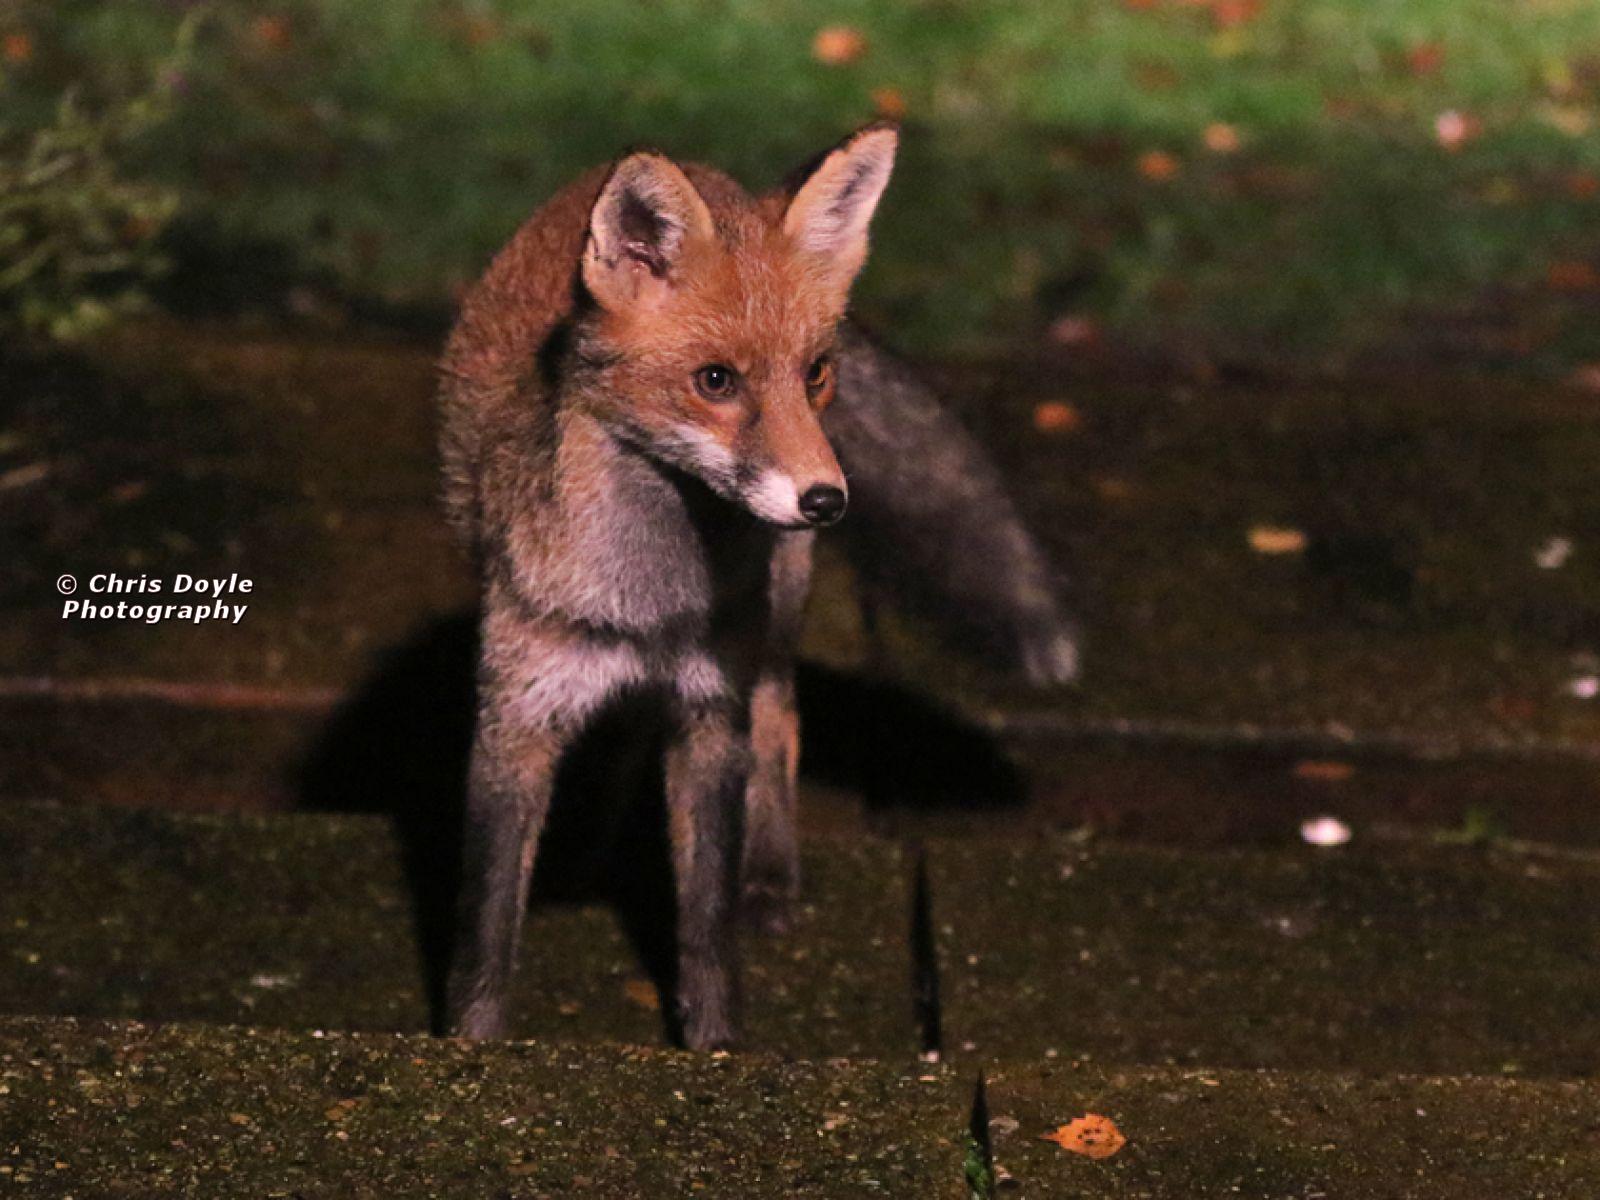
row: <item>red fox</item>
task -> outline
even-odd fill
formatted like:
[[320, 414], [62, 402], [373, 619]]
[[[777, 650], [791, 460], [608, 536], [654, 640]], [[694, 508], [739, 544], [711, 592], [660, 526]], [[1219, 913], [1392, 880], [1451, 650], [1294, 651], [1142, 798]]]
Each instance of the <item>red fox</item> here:
[[[1051, 575], [985, 459], [924, 389], [860, 335], [841, 325], [850, 288], [867, 255], [869, 222], [890, 178], [899, 133], [881, 122], [858, 131], [774, 193], [753, 198], [724, 173], [645, 150], [578, 179], [525, 223], [468, 297], [441, 364], [446, 510], [471, 551], [482, 581], [479, 705], [468, 783], [463, 893], [447, 1003], [449, 1032], [477, 1039], [505, 1034], [508, 989], [535, 856], [562, 760], [580, 736], [624, 696], [650, 695], [670, 719], [663, 771], [677, 906], [677, 1019], [682, 1042], [696, 1049], [730, 1046], [737, 1030], [736, 908], [776, 925], [798, 888], [794, 803], [798, 740], [792, 673], [816, 530], [844, 517], [854, 481], [878, 514], [863, 529], [902, 543], [914, 567], [941, 581], [905, 589], [913, 599], [944, 599], [959, 618], [1043, 680], [1067, 680], [1076, 672], [1076, 643], [1058, 609]], [[855, 389], [853, 411], [831, 416], [835, 395]]]

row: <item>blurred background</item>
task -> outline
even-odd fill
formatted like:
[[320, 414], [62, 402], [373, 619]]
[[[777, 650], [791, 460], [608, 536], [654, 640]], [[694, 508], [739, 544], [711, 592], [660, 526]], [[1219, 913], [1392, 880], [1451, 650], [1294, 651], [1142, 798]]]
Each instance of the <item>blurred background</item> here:
[[[1035, 694], [900, 618], [868, 633], [843, 562], [826, 555], [808, 635], [816, 823], [964, 821], [987, 798], [988, 816], [1184, 840], [1295, 839], [1305, 817], [1486, 837], [1600, 838], [1591, 802], [1600, 735], [1600, 322], [1600, 8], [1580, 0], [1298, 0], [863, 0], [834, 4], [677, 0], [285, 0], [281, 3], [9, 1], [0, 12], [0, 518], [9, 555], [0, 580], [0, 793], [205, 808], [356, 804], [363, 776], [325, 767], [332, 726], [418, 731], [413, 783], [441, 767], [426, 751], [429, 723], [463, 716], [461, 616], [472, 589], [436, 515], [431, 365], [460, 293], [526, 215], [580, 169], [642, 142], [720, 166], [759, 188], [875, 115], [902, 120], [906, 142], [855, 303], [862, 321], [921, 366], [1000, 461], [1027, 516], [1069, 576], [1087, 636], [1086, 683], [1074, 697]], [[56, 577], [242, 573], [256, 582], [244, 622], [212, 627], [63, 620]]]

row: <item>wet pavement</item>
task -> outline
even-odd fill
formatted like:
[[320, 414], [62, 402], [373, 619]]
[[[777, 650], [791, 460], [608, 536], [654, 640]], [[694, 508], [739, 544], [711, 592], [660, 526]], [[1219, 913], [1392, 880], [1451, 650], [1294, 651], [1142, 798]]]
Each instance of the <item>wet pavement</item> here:
[[[893, 614], [866, 633], [846, 564], [825, 542], [801, 669], [807, 888], [794, 934], [747, 944], [751, 1053], [711, 1060], [636, 1048], [660, 1044], [670, 897], [658, 845], [626, 837], [602, 854], [579, 813], [556, 813], [519, 984], [517, 1046], [477, 1049], [417, 1039], [438, 1004], [471, 705], [471, 586], [435, 510], [431, 349], [416, 342], [165, 322], [132, 328], [87, 353], [1, 366], [0, 531], [11, 553], [0, 588], [0, 1053], [0, 1171], [35, 1194], [248, 1195], [339, 1178], [375, 1197], [422, 1179], [438, 1194], [962, 1195], [988, 1149], [1030, 1196], [1332, 1198], [1591, 1195], [1597, 1187], [1600, 902], [1600, 408], [1558, 387], [1491, 379], [1396, 378], [1304, 384], [1099, 377], [1006, 364], [940, 370], [958, 406], [997, 456], [1040, 535], [1070, 574], [1088, 638], [1084, 687], [1071, 694], [1032, 693]], [[243, 620], [196, 625], [64, 620], [57, 578], [112, 572], [127, 580], [241, 576], [253, 580]], [[1037, 1137], [1086, 1110], [1114, 1116], [1130, 1145], [1102, 1163], [1068, 1155]], [[996, 1122], [965, 1132], [980, 1068]], [[1308, 846], [1305, 822], [1321, 819], [1350, 845]]]
[[[868, 640], [842, 559], [826, 550], [808, 627], [808, 772], [818, 785], [811, 820], [825, 829], [871, 822], [1091, 824], [1129, 837], [1213, 843], [1285, 841], [1308, 815], [1589, 843], [1600, 840], [1589, 802], [1600, 748], [1600, 486], [1589, 467], [1600, 450], [1600, 410], [1578, 393], [1506, 380], [1410, 378], [1303, 385], [1116, 380], [993, 365], [938, 371], [955, 404], [997, 455], [1036, 528], [1070, 576], [1088, 636], [1085, 686], [1072, 696], [1030, 693], [892, 614]], [[0, 587], [0, 684], [5, 729], [0, 788], [6, 794], [221, 809], [294, 807], [307, 801], [303, 762], [323, 737], [331, 695], [410, 688], [398, 705], [422, 734], [440, 710], [418, 699], [459, 684], [471, 585], [436, 513], [431, 350], [426, 343], [166, 322], [131, 328], [89, 353], [5, 367], [12, 402], [0, 430], [0, 528], [15, 551]], [[238, 625], [62, 620], [58, 576], [243, 576], [255, 583]], [[81, 705], [72, 685], [107, 679], [270, 688], [292, 700], [265, 707], [196, 687], [185, 704], [130, 696]], [[926, 746], [956, 748], [927, 770]]]
[[[1098, 1063], [1583, 1078], [1600, 1072], [1600, 1026], [1590, 1018], [1600, 946], [1600, 864], [1478, 848], [1398, 846], [1268, 853], [1172, 851], [1054, 837], [928, 839], [926, 950], [913, 933], [915, 852], [887, 838], [827, 836], [807, 840], [805, 903], [790, 936], [745, 939], [748, 1047], [796, 1058], [911, 1058], [924, 1046], [928, 1024], [914, 996], [917, 969], [933, 976], [944, 1055], [965, 1062], [1071, 1059]], [[398, 1032], [426, 1032], [443, 969], [452, 843], [433, 828], [351, 816], [214, 817], [15, 803], [0, 809], [0, 866], [10, 883], [0, 908], [0, 1012]], [[557, 831], [539, 883], [544, 902], [530, 915], [514, 1007], [517, 1036], [651, 1044], [665, 1036], [656, 986], [670, 956], [670, 892], [664, 856], [620, 855], [575, 871], [581, 857]]]
[[[204, 1195], [339, 1194], [706, 1196], [965, 1196], [964, 1170], [987, 1159], [1029, 1195], [1182, 1199], [1198, 1196], [1401, 1198], [1589, 1195], [1600, 1180], [1600, 1093], [1592, 1084], [1600, 1033], [1588, 1017], [1598, 956], [1593, 913], [1600, 866], [1476, 848], [1206, 854], [1086, 845], [1072, 838], [930, 840], [926, 846], [931, 945], [946, 1061], [920, 1061], [911, 854], [879, 839], [811, 839], [806, 909], [782, 941], [747, 940], [747, 1050], [728, 1058], [660, 1050], [659, 994], [640, 966], [639, 928], [596, 904], [538, 903], [529, 919], [515, 1006], [518, 1043], [476, 1047], [417, 1036], [428, 1024], [429, 970], [417, 862], [391, 824], [371, 817], [187, 815], [15, 803], [1, 809], [0, 978], [0, 1166], [21, 1195]], [[1039, 1139], [1084, 1112], [1110, 1117], [1129, 1141], [1112, 1159], [1083, 1160]], [[980, 1140], [967, 1141], [979, 1073], [987, 1081]]]

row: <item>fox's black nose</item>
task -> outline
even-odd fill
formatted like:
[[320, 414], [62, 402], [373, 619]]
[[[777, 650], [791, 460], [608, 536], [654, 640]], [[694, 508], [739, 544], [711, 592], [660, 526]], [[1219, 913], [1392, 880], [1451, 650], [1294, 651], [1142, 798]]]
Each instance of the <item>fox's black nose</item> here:
[[806, 521], [813, 525], [824, 526], [836, 522], [844, 514], [847, 504], [847, 499], [843, 489], [825, 484], [817, 484], [808, 488], [799, 500], [799, 508]]

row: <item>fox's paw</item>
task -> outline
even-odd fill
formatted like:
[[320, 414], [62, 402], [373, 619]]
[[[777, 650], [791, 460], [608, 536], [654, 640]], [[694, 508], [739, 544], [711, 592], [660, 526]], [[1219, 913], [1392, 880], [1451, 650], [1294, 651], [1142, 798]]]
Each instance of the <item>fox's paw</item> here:
[[685, 1049], [700, 1051], [725, 1051], [734, 1049], [737, 1041], [736, 1026], [730, 994], [706, 993], [697, 998], [686, 994], [678, 996], [675, 1015], [677, 1039]]

